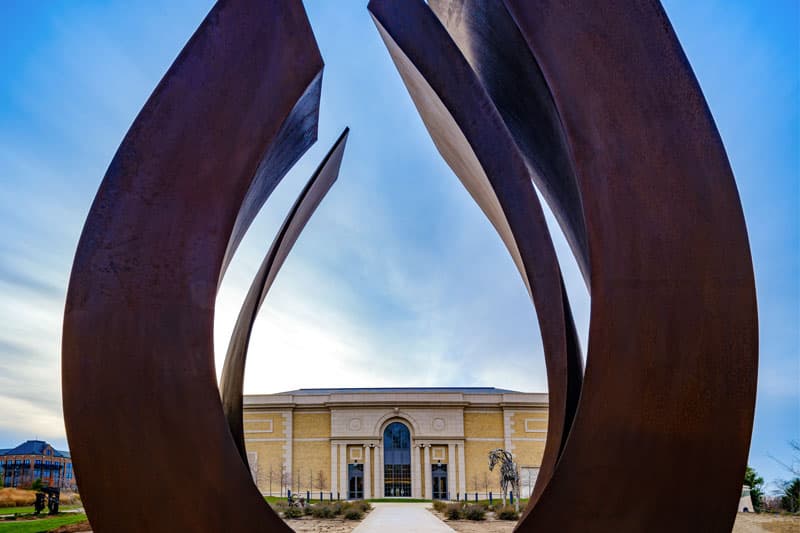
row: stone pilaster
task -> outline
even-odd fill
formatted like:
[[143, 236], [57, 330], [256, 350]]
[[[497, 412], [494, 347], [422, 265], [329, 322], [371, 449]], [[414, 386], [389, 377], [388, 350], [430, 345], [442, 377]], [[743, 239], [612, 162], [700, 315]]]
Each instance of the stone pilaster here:
[[339, 489], [341, 499], [347, 499], [348, 486], [347, 469], [348, 464], [347, 449], [347, 444], [339, 444]]
[[420, 488], [419, 447], [418, 449], [417, 444], [412, 441], [410, 450], [411, 454], [411, 498], [419, 498]]
[[371, 468], [371, 461], [372, 449], [371, 445], [364, 445], [364, 476], [363, 480], [364, 490], [364, 499], [368, 499], [372, 498], [371, 481], [372, 483]]
[[375, 478], [375, 498], [382, 498], [385, 496], [384, 487], [384, 469], [383, 446], [383, 441], [382, 438], [376, 449], [376, 454], [377, 456], [375, 464], [375, 469], [376, 473]]
[[465, 463], [464, 442], [462, 442], [457, 445], [458, 465], [459, 492], [462, 494], [461, 498], [465, 494], [467, 489], [466, 476]]
[[338, 482], [337, 453], [337, 444], [333, 443], [331, 445], [331, 463], [330, 484], [330, 488], [331, 492], [335, 495], [338, 490]]
[[424, 489], [424, 499], [432, 499], [432, 473], [430, 455], [430, 444], [426, 444], [424, 447], [424, 474], [425, 478]]
[[448, 443], [448, 453], [447, 476], [447, 481], [449, 497], [451, 500], [457, 498], [456, 475], [456, 462], [455, 443]]

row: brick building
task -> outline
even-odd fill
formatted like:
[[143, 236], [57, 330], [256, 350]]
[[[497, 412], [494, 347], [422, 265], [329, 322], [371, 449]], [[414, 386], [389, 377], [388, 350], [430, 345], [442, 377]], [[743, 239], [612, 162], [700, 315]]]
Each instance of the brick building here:
[[540, 466], [546, 438], [548, 406], [546, 394], [525, 393], [493, 388], [366, 388], [362, 389], [304, 389], [269, 395], [247, 395], [244, 400], [245, 440], [252, 474], [261, 491], [277, 493], [289, 487], [295, 492], [331, 493], [342, 498], [380, 498], [385, 497], [439, 499], [473, 497], [476, 492], [484, 499], [489, 491], [498, 496], [500, 490], [498, 473], [488, 471], [488, 452], [499, 447], [511, 451], [520, 468], [523, 498], [530, 493]]
[[57, 450], [46, 442], [38, 440], [29, 440], [14, 448], [8, 449], [0, 449], [0, 470], [2, 470], [2, 486], [8, 487], [29, 488], [36, 479], [41, 479], [43, 485], [75, 490], [77, 488], [69, 452]]

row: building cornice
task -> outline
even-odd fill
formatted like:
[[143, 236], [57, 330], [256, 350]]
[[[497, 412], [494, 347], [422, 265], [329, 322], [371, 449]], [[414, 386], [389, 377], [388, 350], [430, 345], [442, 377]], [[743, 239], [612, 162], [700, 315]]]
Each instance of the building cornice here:
[[361, 409], [370, 407], [383, 408], [397, 405], [421, 407], [486, 408], [548, 408], [548, 395], [544, 393], [499, 393], [485, 394], [479, 393], [439, 392], [360, 392], [358, 393], [306, 394], [299, 395], [287, 394], [257, 395], [245, 395], [244, 400], [244, 409], [267, 409], [340, 408], [357, 408]]

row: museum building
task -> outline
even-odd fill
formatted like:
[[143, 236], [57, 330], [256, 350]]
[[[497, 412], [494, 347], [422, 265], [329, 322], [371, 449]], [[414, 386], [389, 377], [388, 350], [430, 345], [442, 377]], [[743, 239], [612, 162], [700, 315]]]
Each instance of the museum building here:
[[407, 388], [303, 389], [268, 395], [247, 395], [244, 399], [244, 422], [246, 447], [253, 479], [264, 494], [277, 494], [288, 488], [297, 493], [336, 498], [394, 498], [463, 499], [465, 494], [486, 498], [489, 492], [499, 496], [500, 489], [498, 469], [491, 473], [488, 468], [488, 453], [498, 447], [511, 451], [520, 470], [522, 498], [530, 493], [539, 470], [546, 440], [548, 405], [548, 394], [518, 392], [504, 389], [468, 388]]

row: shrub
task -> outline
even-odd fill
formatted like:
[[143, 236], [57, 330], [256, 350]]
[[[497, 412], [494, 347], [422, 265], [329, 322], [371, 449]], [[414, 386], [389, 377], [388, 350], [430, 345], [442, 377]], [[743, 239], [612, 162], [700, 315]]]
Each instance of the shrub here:
[[350, 520], [361, 520], [363, 517], [363, 512], [356, 508], [352, 508], [347, 510], [344, 515], [345, 519]]
[[283, 513], [285, 518], [289, 519], [296, 518], [300, 518], [304, 513], [302, 509], [298, 507], [288, 507]]
[[303, 511], [304, 515], [309, 516], [312, 514], [312, 506], [310, 505], [306, 505], [303, 507]]
[[43, 488], [43, 484], [41, 478], [36, 478], [38, 479], [34, 480], [31, 486], [31, 490], [38, 491], [39, 491]]
[[464, 511], [464, 515], [468, 520], [479, 521], [485, 520], [486, 511], [484, 507], [480, 505], [468, 505]]
[[59, 498], [60, 504], [65, 505], [78, 505], [82, 503], [80, 497], [79, 493], [71, 491], [62, 491]]
[[273, 509], [274, 510], [279, 513], [284, 513], [289, 507], [287, 502], [283, 500], [272, 503], [270, 503], [270, 505]]
[[786, 511], [792, 513], [796, 513], [800, 512], [800, 478], [795, 478], [784, 485], [784, 492], [781, 498], [781, 507]]
[[353, 508], [359, 510], [364, 513], [372, 509], [372, 505], [365, 500], [356, 500], [349, 502], [348, 507]]
[[33, 491], [14, 488], [2, 488], [0, 491], [0, 507], [30, 506], [34, 504], [35, 500], [35, 492]]
[[462, 504], [453, 503], [446, 506], [445, 513], [447, 519], [452, 520], [459, 520], [463, 517]]
[[324, 504], [317, 504], [313, 506], [311, 513], [314, 518], [333, 518], [337, 514], [338, 514], [332, 505]]
[[516, 511], [514, 506], [509, 505], [499, 508], [496, 512], [496, 518], [503, 520], [518, 520], [519, 515]]
[[445, 501], [439, 500], [434, 500], [433, 503], [433, 508], [438, 512], [443, 513], [445, 512], [447, 507], [447, 503]]

